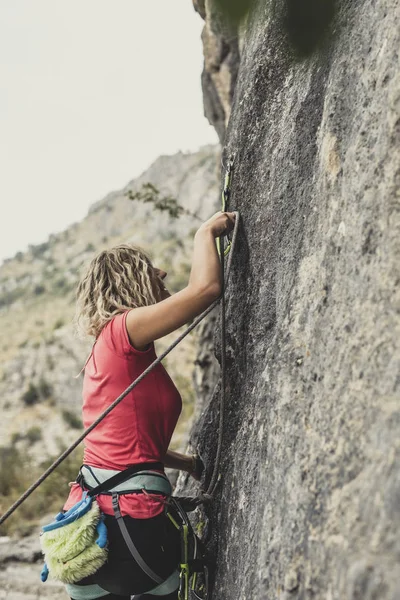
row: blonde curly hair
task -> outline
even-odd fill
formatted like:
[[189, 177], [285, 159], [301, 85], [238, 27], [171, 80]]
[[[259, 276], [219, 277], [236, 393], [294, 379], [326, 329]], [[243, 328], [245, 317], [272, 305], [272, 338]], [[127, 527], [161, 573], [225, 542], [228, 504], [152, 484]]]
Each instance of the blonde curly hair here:
[[142, 249], [129, 244], [122, 244], [113, 248], [100, 252], [91, 262], [86, 273], [79, 282], [76, 295], [77, 303], [75, 320], [79, 333], [93, 336], [97, 338], [104, 326], [116, 315], [130, 309], [154, 304], [161, 299], [161, 283], [153, 266], [150, 259]]

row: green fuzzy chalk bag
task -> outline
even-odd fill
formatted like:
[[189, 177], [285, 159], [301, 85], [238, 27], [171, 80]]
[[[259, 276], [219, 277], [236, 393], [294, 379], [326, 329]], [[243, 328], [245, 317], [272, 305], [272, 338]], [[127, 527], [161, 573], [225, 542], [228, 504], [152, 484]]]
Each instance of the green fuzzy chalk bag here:
[[107, 531], [102, 514], [96, 501], [84, 492], [81, 500], [68, 511], [57, 515], [52, 523], [43, 527], [40, 536], [41, 547], [45, 558], [45, 564], [41, 574], [42, 581], [46, 581], [49, 573], [53, 579], [66, 583], [76, 583], [83, 578], [96, 572], [107, 561]]

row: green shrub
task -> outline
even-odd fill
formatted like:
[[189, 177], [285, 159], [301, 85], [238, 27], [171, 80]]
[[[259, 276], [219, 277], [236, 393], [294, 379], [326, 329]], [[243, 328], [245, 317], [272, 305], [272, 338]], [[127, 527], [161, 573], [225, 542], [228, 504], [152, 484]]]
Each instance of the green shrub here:
[[37, 245], [29, 245], [28, 248], [32, 255], [37, 258], [42, 256], [49, 248], [50, 247], [49, 242], [45, 242]]
[[67, 410], [63, 410], [62, 412], [62, 416], [64, 420], [71, 428], [76, 429], [80, 429], [82, 428], [82, 424], [81, 420], [76, 414], [71, 411]]
[[38, 384], [38, 390], [39, 394], [42, 399], [46, 399], [50, 397], [52, 393], [52, 388], [50, 384], [43, 378], [45, 377], [41, 377]]
[[24, 469], [21, 456], [18, 450], [12, 446], [6, 446], [4, 447], [0, 447], [0, 488], [2, 496], [8, 496], [18, 481], [19, 475]]
[[193, 213], [177, 202], [176, 198], [169, 195], [163, 195], [152, 183], [148, 182], [149, 183], [144, 183], [139, 191], [134, 192], [130, 190], [124, 194], [128, 198], [133, 201], [137, 201], [152, 204], [154, 209], [161, 212], [166, 212], [170, 218], [176, 219], [183, 215], [189, 215], [197, 220], [201, 220], [197, 214]]
[[40, 398], [39, 392], [38, 391], [35, 385], [31, 382], [30, 381], [27, 391], [23, 394], [22, 399], [25, 405], [30, 406], [38, 402]]
[[23, 439], [23, 437], [20, 432], [13, 432], [13, 433], [11, 436], [11, 444], [13, 445], [15, 444], [22, 439]]
[[42, 432], [41, 428], [37, 426], [33, 426], [27, 431], [24, 437], [27, 440], [32, 444], [36, 443], [37, 442], [42, 439]]
[[[24, 536], [30, 534], [38, 525], [41, 518], [46, 514], [59, 512], [65, 502], [69, 492], [68, 483], [76, 479], [82, 460], [82, 448], [77, 448], [32, 494], [0, 528], [0, 535], [13, 535]], [[4, 513], [22, 494], [54, 461], [58, 457], [52, 456], [38, 466], [33, 464], [29, 458], [23, 456], [15, 447], [0, 447], [0, 514]]]
[[34, 289], [33, 287], [33, 293], [36, 295], [34, 296], [39, 296], [45, 292], [46, 290], [47, 289], [43, 286], [45, 285], [37, 284], [39, 285], [35, 285]]
[[65, 277], [59, 277], [54, 283], [55, 288], [59, 290], [62, 290], [67, 287], [67, 281]]
[[53, 327], [53, 330], [56, 330], [64, 326], [65, 325], [65, 321], [61, 318], [60, 318], [58, 319], [57, 319]]
[[35, 295], [39, 295], [43, 294], [46, 290], [46, 289], [43, 285], [39, 284], [34, 287], [33, 292]]
[[0, 295], [0, 308], [3, 307], [9, 306], [24, 295], [25, 290], [21, 288], [17, 288], [13, 290], [5, 292], [4, 293]]

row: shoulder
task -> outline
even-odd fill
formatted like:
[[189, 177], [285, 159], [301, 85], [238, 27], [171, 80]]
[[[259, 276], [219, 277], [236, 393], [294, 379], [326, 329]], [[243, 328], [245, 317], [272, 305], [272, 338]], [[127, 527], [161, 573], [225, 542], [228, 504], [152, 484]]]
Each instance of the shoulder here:
[[184, 289], [156, 303], [130, 310], [127, 315], [126, 326], [130, 339], [134, 347], [141, 348], [174, 331], [190, 321], [211, 305], [218, 296], [216, 286], [202, 286], [189, 284]]
[[99, 339], [105, 343], [113, 352], [122, 357], [138, 354], [142, 355], [151, 350], [154, 344], [149, 344], [146, 348], [142, 349], [135, 348], [131, 343], [128, 334], [126, 322], [129, 311], [126, 311], [115, 316], [105, 325], [100, 334]]

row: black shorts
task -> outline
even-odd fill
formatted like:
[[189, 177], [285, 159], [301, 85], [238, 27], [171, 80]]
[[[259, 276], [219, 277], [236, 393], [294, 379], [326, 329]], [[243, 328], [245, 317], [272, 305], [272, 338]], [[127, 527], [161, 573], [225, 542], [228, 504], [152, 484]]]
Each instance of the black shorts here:
[[[96, 584], [105, 590], [123, 600], [121, 597], [145, 593], [156, 587], [156, 583], [147, 575], [143, 571], [133, 558], [127, 546], [114, 516], [106, 515], [105, 522], [108, 533], [108, 560], [96, 573], [81, 580], [75, 585], [84, 586]], [[132, 540], [143, 559], [155, 573], [165, 580], [178, 568], [180, 561], [180, 533], [163, 512], [161, 515], [148, 519], [134, 519], [128, 516], [123, 517], [125, 523]], [[164, 600], [168, 598], [177, 597], [175, 592], [175, 596], [164, 596]], [[103, 596], [104, 600], [113, 600], [108, 596]]]

